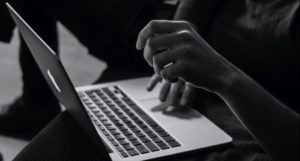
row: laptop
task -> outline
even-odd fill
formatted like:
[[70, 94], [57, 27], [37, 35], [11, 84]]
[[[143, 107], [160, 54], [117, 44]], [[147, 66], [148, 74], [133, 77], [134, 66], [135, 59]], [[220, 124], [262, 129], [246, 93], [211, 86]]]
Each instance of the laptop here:
[[146, 92], [145, 87], [149, 79], [148, 77], [140, 78], [79, 87], [75, 89], [59, 58], [56, 54], [22, 18], [13, 8], [10, 4], [6, 3], [11, 15], [18, 27], [20, 32], [31, 52], [50, 88], [62, 105], [68, 112], [74, 120], [99, 150], [103, 157], [103, 160], [124, 161], [149, 160], [172, 156], [197, 150], [201, 150], [230, 143], [232, 138], [199, 112], [187, 107], [189, 112], [180, 113], [176, 116], [172, 115], [167, 115], [162, 112], [158, 112], [152, 109], [158, 109], [162, 106], [158, 99], [158, 90], [151, 92]]

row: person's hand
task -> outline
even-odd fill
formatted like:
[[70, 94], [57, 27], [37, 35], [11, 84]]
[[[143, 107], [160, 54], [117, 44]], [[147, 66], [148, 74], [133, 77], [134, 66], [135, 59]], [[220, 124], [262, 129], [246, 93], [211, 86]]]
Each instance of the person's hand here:
[[159, 99], [161, 102], [165, 102], [169, 105], [172, 105], [176, 107], [180, 107], [183, 106], [183, 107], [191, 105], [191, 104], [194, 100], [196, 96], [196, 89], [192, 85], [181, 80], [175, 83], [171, 83], [170, 81], [164, 80], [158, 75], [154, 74], [148, 83], [147, 88], [148, 92], [149, 91], [153, 90], [158, 83], [162, 81], [162, 84], [159, 95]]
[[233, 70], [233, 66], [213, 49], [202, 38], [193, 28], [188, 22], [182, 21], [154, 20], [149, 22], [139, 34], [136, 46], [139, 50], [144, 50], [144, 57], [148, 64], [154, 68], [155, 73], [170, 81], [177, 81], [179, 78], [194, 85], [195, 86], [204, 88], [210, 91], [215, 91], [223, 87], [223, 85], [229, 81], [228, 76], [230, 76]]

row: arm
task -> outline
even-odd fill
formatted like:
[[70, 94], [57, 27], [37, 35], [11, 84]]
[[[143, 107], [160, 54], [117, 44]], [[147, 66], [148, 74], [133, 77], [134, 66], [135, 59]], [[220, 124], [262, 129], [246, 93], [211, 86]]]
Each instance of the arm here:
[[193, 24], [197, 29], [199, 33], [204, 34], [206, 33], [206, 29], [210, 26], [210, 23], [214, 15], [217, 11], [218, 9], [225, 0], [181, 0], [174, 17], [174, 20], [184, 20], [189, 22]]
[[292, 111], [280, 102], [249, 77], [237, 69], [233, 69], [234, 74], [228, 75], [226, 79], [231, 79], [230, 83], [222, 83], [224, 84], [222, 88], [216, 92], [228, 105], [235, 115], [256, 139], [267, 153], [271, 155], [276, 160], [294, 160], [298, 160], [299, 156], [298, 152], [299, 148], [299, 115]]
[[[210, 23], [215, 13], [217, 13], [218, 8], [219, 8], [224, 0], [181, 0], [174, 17], [175, 20], [184, 20], [188, 21], [194, 25], [194, 28], [197, 28], [197, 31], [205, 36], [206, 29], [210, 26]], [[148, 83], [147, 90], [150, 91], [155, 87], [158, 82], [162, 82], [162, 86], [159, 95], [159, 100], [162, 102], [167, 102], [167, 104], [176, 107], [187, 106], [191, 105], [196, 97], [197, 93], [196, 88], [192, 86], [188, 83], [181, 80], [181, 81], [174, 83], [167, 81], [162, 81], [160, 75], [154, 74]]]
[[[144, 56], [149, 65], [153, 67], [156, 73], [168, 80], [173, 81], [180, 79], [190, 83], [195, 86], [214, 92], [223, 98], [235, 115], [257, 140], [265, 150], [269, 154], [276, 160], [297, 160], [299, 147], [299, 115], [289, 109], [272, 96], [265, 90], [236, 67], [219, 54], [206, 42], [197, 33], [189, 23], [181, 21], [162, 21], [151, 21], [140, 33], [137, 42], [137, 49], [144, 49]], [[166, 50], [157, 54], [162, 48]]]

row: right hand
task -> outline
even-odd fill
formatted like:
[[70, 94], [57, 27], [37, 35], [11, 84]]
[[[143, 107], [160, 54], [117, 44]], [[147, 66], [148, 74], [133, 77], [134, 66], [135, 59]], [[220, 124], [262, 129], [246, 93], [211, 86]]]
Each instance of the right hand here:
[[159, 95], [159, 99], [161, 102], [165, 102], [169, 105], [171, 105], [175, 107], [181, 107], [190, 106], [193, 102], [196, 97], [197, 92], [195, 87], [194, 87], [190, 84], [181, 80], [175, 83], [171, 83], [170, 81], [162, 80], [162, 79], [159, 75], [154, 74], [148, 83], [147, 88], [148, 91], [152, 91], [158, 83], [162, 81], [162, 84]]
[[217, 91], [224, 87], [224, 86], [228, 81], [235, 68], [224, 58], [220, 55], [193, 29], [192, 25], [187, 22], [181, 21], [158, 20], [154, 20], [149, 23], [146, 26], [140, 33], [137, 42], [137, 49], [144, 49], [144, 57], [150, 66], [152, 66], [157, 74], [170, 81], [175, 81], [181, 79], [194, 85], [195, 86], [203, 88], [210, 91]]

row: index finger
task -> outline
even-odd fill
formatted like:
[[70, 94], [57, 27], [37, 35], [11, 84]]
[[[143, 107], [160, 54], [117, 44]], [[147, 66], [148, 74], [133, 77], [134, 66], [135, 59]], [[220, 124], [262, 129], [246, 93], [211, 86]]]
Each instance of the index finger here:
[[180, 29], [187, 29], [191, 28], [189, 24], [187, 22], [183, 21], [179, 21], [163, 20], [153, 20], [149, 22], [140, 32], [137, 39], [136, 46], [137, 49], [140, 50], [144, 48], [148, 38], [153, 36], [156, 35], [170, 33], [174, 32]]
[[155, 87], [157, 83], [161, 81], [162, 79], [159, 75], [155, 74], [154, 74], [149, 81], [147, 85], [147, 89], [148, 91], [152, 91], [154, 87]]

